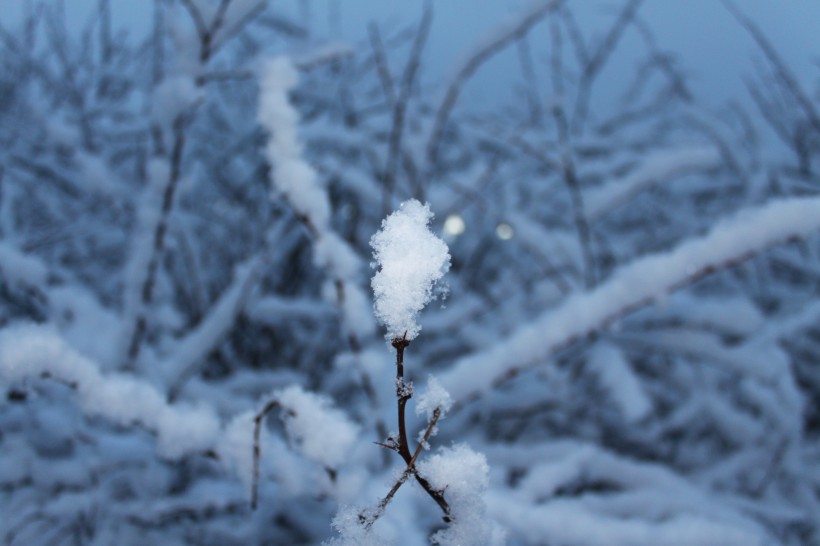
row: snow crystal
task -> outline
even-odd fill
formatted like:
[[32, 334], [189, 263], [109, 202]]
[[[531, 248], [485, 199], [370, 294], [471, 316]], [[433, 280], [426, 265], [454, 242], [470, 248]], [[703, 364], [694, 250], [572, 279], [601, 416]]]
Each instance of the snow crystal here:
[[408, 340], [414, 339], [422, 329], [416, 321], [418, 313], [433, 297], [433, 286], [450, 268], [450, 258], [447, 245], [429, 230], [428, 225], [433, 216], [428, 204], [422, 205], [418, 200], [410, 200], [403, 203], [398, 210], [382, 221], [382, 229], [373, 236], [370, 243], [374, 251], [374, 257], [380, 269], [371, 280], [375, 298], [375, 312], [377, 317], [387, 328], [387, 339], [406, 336]]
[[451, 508], [452, 523], [445, 529], [438, 532], [431, 539], [433, 543], [443, 546], [456, 546], [470, 544], [501, 545], [504, 541], [503, 533], [492, 524], [488, 517], [483, 495], [489, 484], [489, 467], [484, 455], [471, 450], [468, 446], [461, 444], [448, 448], [443, 448], [436, 454], [426, 458], [417, 465], [420, 474], [426, 478], [435, 490], [444, 491]]
[[358, 435], [358, 429], [346, 416], [343, 412], [332, 407], [331, 402], [325, 397], [304, 391], [301, 387], [295, 385], [278, 392], [274, 395], [283, 408], [289, 410], [285, 422], [288, 433], [298, 450], [311, 460], [330, 468], [338, 467], [346, 458]]
[[431, 375], [428, 379], [427, 387], [423, 393], [417, 398], [415, 410], [417, 415], [426, 415], [427, 421], [431, 420], [436, 409], [440, 408], [442, 417], [452, 406], [452, 400], [449, 394], [439, 382], [436, 378]]

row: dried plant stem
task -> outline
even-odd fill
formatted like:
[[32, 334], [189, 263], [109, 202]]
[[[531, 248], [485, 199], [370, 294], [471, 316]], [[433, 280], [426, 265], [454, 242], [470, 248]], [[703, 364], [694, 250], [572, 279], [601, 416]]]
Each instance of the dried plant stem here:
[[280, 406], [279, 401], [275, 399], [267, 403], [254, 417], [254, 433], [253, 456], [252, 486], [251, 503], [252, 510], [256, 509], [258, 502], [259, 468], [259, 463], [261, 452], [260, 444], [261, 426], [266, 416], [274, 409]]
[[[407, 437], [405, 413], [407, 401], [412, 397], [412, 389], [404, 382], [404, 351], [409, 344], [406, 335], [401, 338], [396, 338], [391, 342], [396, 351], [396, 378], [399, 436], [396, 449], [405, 462], [408, 468], [413, 469], [415, 457], [409, 450], [409, 442]], [[445, 520], [449, 521], [450, 508], [443, 495], [440, 491], [436, 491], [425, 479], [412, 471], [417, 481], [425, 491], [439, 506], [445, 514]], [[415, 450], [418, 454], [419, 447]]]
[[[415, 469], [415, 463], [431, 435], [441, 415], [441, 408], [436, 408], [429, 422], [422, 439], [411, 456], [401, 476], [392, 487], [388, 493], [379, 503], [375, 511], [367, 515], [360, 514], [360, 518], [366, 528], [370, 528], [383, 513], [385, 509], [401, 486], [408, 480], [411, 475], [416, 475], [417, 479], [420, 479]], [[444, 520], [450, 522], [449, 505], [445, 511]]]

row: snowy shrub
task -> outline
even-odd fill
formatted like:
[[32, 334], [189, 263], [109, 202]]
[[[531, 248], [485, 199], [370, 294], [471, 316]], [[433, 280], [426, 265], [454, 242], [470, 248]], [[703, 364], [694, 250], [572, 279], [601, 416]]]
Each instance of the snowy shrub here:
[[[753, 60], [719, 86], [738, 90], [727, 105], [715, 100], [688, 51], [670, 51], [663, 11], [637, 1], [487, 3], [487, 31], [451, 19], [456, 8], [420, 3], [418, 20], [358, 24], [349, 3], [212, 0], [100, 1], [82, 29], [75, 25], [82, 2], [12, 1], [0, 24], [0, 536], [7, 545], [116, 544], [402, 544], [755, 545], [820, 543], [820, 370], [820, 104], [814, 77], [776, 42], [751, 7], [726, 2], [692, 8], [730, 41], [740, 37]], [[124, 5], [143, 18], [149, 30], [118, 29]]]

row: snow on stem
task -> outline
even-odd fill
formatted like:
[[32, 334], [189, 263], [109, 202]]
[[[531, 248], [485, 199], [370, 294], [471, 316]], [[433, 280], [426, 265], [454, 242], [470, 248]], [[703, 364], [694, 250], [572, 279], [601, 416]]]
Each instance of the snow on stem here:
[[609, 279], [593, 290], [572, 296], [560, 306], [544, 313], [500, 342], [480, 352], [460, 358], [441, 378], [443, 386], [459, 401], [479, 396], [506, 379], [515, 375], [524, 368], [544, 361], [561, 348], [606, 326], [626, 314], [719, 269], [730, 267], [775, 244], [794, 238], [805, 237], [820, 229], [820, 197], [803, 197], [778, 200], [755, 209], [744, 210], [718, 224], [705, 235], [685, 241], [672, 250], [640, 258], [616, 271]]
[[359, 276], [362, 269], [361, 259], [353, 248], [334, 232], [330, 224], [331, 216], [330, 202], [325, 188], [321, 185], [318, 173], [304, 158], [304, 147], [298, 136], [299, 113], [291, 103], [289, 95], [298, 83], [298, 73], [291, 59], [279, 56], [263, 63], [260, 72], [260, 91], [257, 120], [270, 134], [264, 151], [271, 166], [271, 188], [287, 201], [307, 228], [314, 241], [314, 261], [318, 267], [325, 269], [335, 285], [338, 303], [343, 319], [343, 326], [352, 339], [369, 335], [373, 330], [372, 317], [367, 309], [367, 297], [359, 285]]
[[96, 363], [75, 351], [54, 331], [48, 327], [31, 325], [19, 325], [7, 328], [0, 333], [0, 384], [12, 383], [32, 378], [48, 378], [66, 385], [76, 390], [79, 405], [86, 414], [101, 417], [121, 425], [138, 425], [154, 433], [157, 437], [159, 455], [171, 459], [178, 459], [186, 455], [205, 452], [213, 448], [220, 435], [220, 422], [211, 409], [167, 403], [164, 395], [153, 386], [130, 375], [120, 374], [102, 374]]

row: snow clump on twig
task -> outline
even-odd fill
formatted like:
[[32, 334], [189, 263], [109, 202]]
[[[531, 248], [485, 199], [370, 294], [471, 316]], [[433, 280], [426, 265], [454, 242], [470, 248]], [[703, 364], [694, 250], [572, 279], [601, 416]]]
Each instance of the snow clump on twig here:
[[372, 279], [375, 301], [375, 315], [387, 328], [387, 339], [404, 338], [412, 341], [422, 329], [416, 320], [419, 311], [433, 298], [433, 286], [450, 269], [450, 257], [447, 245], [430, 231], [428, 225], [433, 216], [428, 204], [423, 205], [414, 198], [403, 203], [399, 209], [383, 220], [381, 230], [374, 235], [370, 242], [379, 270]]

